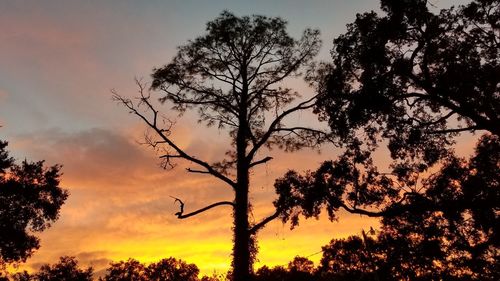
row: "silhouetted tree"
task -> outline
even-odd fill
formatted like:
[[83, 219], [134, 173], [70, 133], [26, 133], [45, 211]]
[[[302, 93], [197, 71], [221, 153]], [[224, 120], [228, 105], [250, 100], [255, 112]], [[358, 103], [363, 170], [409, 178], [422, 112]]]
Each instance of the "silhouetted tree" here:
[[[373, 12], [357, 15], [356, 21], [348, 26], [348, 32], [334, 40], [333, 63], [322, 70], [318, 92], [322, 94], [317, 107], [321, 117], [326, 119], [336, 134], [352, 141], [368, 142], [382, 136], [388, 139], [391, 152], [395, 157], [427, 150], [446, 143], [443, 138], [461, 131], [486, 130], [499, 136], [500, 111], [499, 82], [499, 35], [500, 15], [497, 0], [477, 0], [464, 7], [446, 9], [435, 15], [428, 10], [426, 0], [381, 0], [382, 8], [388, 15], [380, 16]], [[362, 128], [365, 135], [356, 136]], [[408, 147], [414, 148], [415, 152], [408, 152]], [[432, 161], [434, 157], [427, 155], [427, 160]]]
[[394, 280], [389, 272], [384, 272], [386, 259], [385, 254], [381, 249], [379, 242], [373, 238], [374, 232], [367, 233], [363, 232], [361, 236], [353, 236], [343, 239], [334, 239], [327, 245], [322, 248], [323, 255], [316, 273], [318, 280]]
[[140, 280], [149, 281], [198, 281], [199, 268], [194, 264], [188, 264], [184, 261], [173, 258], [166, 258], [156, 263], [152, 263], [147, 266], [140, 262], [134, 259], [130, 259], [126, 261], [115, 262], [110, 264], [109, 268], [106, 269], [107, 274], [99, 280], [111, 281], [142, 281]]
[[140, 262], [134, 259], [129, 259], [126, 261], [122, 261], [111, 263], [109, 267], [106, 270], [107, 272], [104, 278], [100, 278], [100, 280], [109, 281], [147, 281], [146, 270], [146, 266]]
[[[461, 131], [486, 130], [498, 136], [500, 109], [500, 88], [498, 41], [499, 10], [497, 1], [476, 1], [457, 10], [452, 8], [435, 15], [428, 11], [425, 0], [406, 1], [382, 1], [382, 8], [389, 15], [381, 17], [372, 12], [360, 15], [353, 24], [348, 25], [348, 32], [334, 40], [333, 64], [324, 67], [319, 76], [323, 82], [319, 84], [318, 91], [321, 95], [316, 109], [322, 119], [328, 120], [339, 145], [347, 149], [337, 160], [325, 162], [317, 171], [301, 175], [292, 171], [275, 184], [281, 198], [276, 202], [277, 208], [286, 209], [284, 220], [292, 219], [294, 224], [302, 212], [306, 217], [319, 215], [321, 206], [326, 206], [332, 219], [338, 209], [342, 208], [350, 212], [373, 216], [391, 215], [397, 213], [401, 206], [422, 195], [423, 189], [418, 186], [418, 176], [440, 161], [450, 156], [454, 136]], [[390, 165], [391, 171], [381, 173], [373, 161], [372, 154], [384, 141], [394, 162]], [[290, 184], [298, 186], [296, 190], [288, 188]], [[382, 211], [372, 211], [377, 206], [381, 207]], [[449, 120], [456, 117], [455, 123]]]
[[288, 265], [288, 269], [290, 272], [305, 273], [313, 273], [314, 269], [314, 264], [312, 261], [305, 257], [296, 256]]
[[226, 130], [232, 142], [223, 160], [217, 163], [206, 162], [176, 144], [171, 136], [173, 123], [164, 117], [155, 109], [149, 92], [143, 84], [139, 83], [141, 96], [137, 104], [128, 99], [115, 94], [115, 98], [146, 123], [152, 132], [145, 138], [148, 144], [165, 153], [161, 156], [165, 168], [173, 167], [172, 160], [183, 159], [194, 165], [186, 170], [191, 173], [205, 174], [215, 177], [234, 191], [234, 200], [215, 203], [191, 213], [185, 213], [183, 201], [176, 199], [181, 208], [177, 215], [181, 220], [218, 206], [229, 206], [233, 209], [234, 225], [233, 270], [234, 279], [241, 281], [249, 280], [255, 253], [255, 235], [267, 223], [278, 216], [279, 211], [254, 224], [250, 223], [248, 217], [251, 206], [249, 199], [251, 169], [272, 159], [270, 156], [258, 158], [258, 153], [265, 148], [277, 147], [289, 151], [315, 146], [329, 137], [322, 130], [287, 124], [286, 118], [296, 112], [313, 108], [317, 96], [297, 102], [299, 94], [284, 86], [285, 79], [298, 76], [305, 66], [309, 64], [320, 48], [319, 31], [306, 28], [300, 41], [293, 39], [286, 32], [286, 22], [279, 18], [270, 18], [262, 16], [244, 17], [239, 18], [228, 12], [223, 12], [219, 17], [207, 24], [207, 34], [198, 38], [179, 48], [177, 54], [169, 64], [154, 71], [151, 89], [161, 91], [161, 102], [168, 102], [181, 114], [188, 110], [197, 109], [200, 122]]
[[[499, 260], [500, 237], [497, 230], [500, 226], [500, 136], [486, 134], [480, 138], [473, 156], [468, 161], [448, 153], [439, 169], [423, 180], [419, 186], [420, 192], [404, 205], [393, 205], [378, 213], [366, 210], [357, 212], [383, 217], [381, 230], [376, 240], [366, 236], [334, 240], [328, 246], [323, 248], [323, 257], [318, 274], [324, 280], [373, 280], [389, 276], [397, 280], [498, 280], [500, 276]], [[278, 181], [277, 186], [288, 183], [292, 185], [291, 195], [287, 197], [290, 201], [301, 202], [300, 213], [313, 214], [320, 211], [316, 201], [309, 201], [308, 198], [329, 190], [337, 190], [343, 186], [330, 179], [342, 176], [341, 170], [337, 164], [331, 166], [333, 170], [319, 170], [304, 176], [298, 175]], [[342, 202], [337, 197], [328, 197], [321, 203], [328, 206], [332, 202]]]
[[[22, 271], [11, 275], [10, 278], [10, 280], [14, 281], [34, 281], [36, 280], [34, 276], [30, 274], [26, 271]], [[9, 280], [9, 279], [5, 279], [8, 280]]]
[[[425, 0], [382, 0], [382, 9], [387, 15], [380, 16], [373, 12], [358, 15], [356, 21], [348, 26], [348, 32], [334, 40], [333, 63], [325, 66], [318, 73], [319, 85], [316, 111], [322, 120], [328, 121], [338, 144], [346, 149], [337, 160], [324, 162], [318, 170], [301, 174], [291, 170], [274, 184], [279, 197], [275, 202], [276, 208], [282, 211], [282, 219], [297, 226], [300, 216], [317, 217], [325, 207], [331, 219], [336, 219], [339, 209], [358, 214], [383, 218], [384, 245], [392, 254], [386, 257], [392, 265], [405, 265], [398, 276], [413, 280], [425, 276], [426, 280], [457, 278], [495, 280], [498, 273], [498, 236], [492, 229], [497, 228], [500, 203], [498, 195], [499, 169], [500, 165], [497, 158], [500, 117], [500, 88], [499, 41], [500, 11], [498, 1], [479, 0], [462, 7], [443, 10], [438, 14], [430, 13]], [[454, 139], [460, 132], [474, 132], [480, 130], [489, 132], [479, 141], [476, 155], [468, 162], [455, 156], [453, 149]], [[380, 144], [386, 144], [392, 163], [386, 168], [377, 166], [372, 154], [380, 151]]]
[[211, 276], [204, 276], [199, 280], [204, 281], [225, 281], [229, 280], [227, 273], [226, 275], [220, 274], [214, 274]]
[[254, 277], [254, 281], [303, 281], [307, 280], [309, 281], [316, 280], [314, 274], [315, 269], [312, 261], [304, 257], [297, 256], [288, 264], [287, 268], [282, 266], [278, 266], [271, 268], [264, 266], [258, 269]]
[[264, 267], [259, 268], [256, 273], [254, 279], [256, 281], [270, 281], [274, 280], [279, 281], [286, 281], [288, 277], [288, 273], [286, 268], [282, 266], [278, 266], [271, 268], [267, 266], [262, 266]]
[[39, 239], [33, 234], [49, 228], [51, 223], [58, 219], [60, 208], [68, 196], [68, 192], [60, 187], [60, 170], [61, 166], [57, 165], [49, 167], [44, 167], [44, 161], [34, 162], [24, 161], [20, 164], [15, 164], [13, 158], [9, 157], [6, 147], [8, 143], [0, 141], [0, 268], [6, 264], [25, 261], [40, 246]]
[[73, 257], [66, 257], [61, 257], [59, 262], [53, 265], [43, 265], [40, 269], [34, 276], [31, 280], [42, 281], [93, 281], [93, 270], [91, 266], [85, 269], [79, 268], [77, 260]]
[[498, 280], [500, 276], [500, 237], [497, 230], [500, 229], [500, 140], [499, 136], [485, 135], [479, 140], [475, 153], [468, 161], [457, 157], [450, 157], [439, 171], [431, 175], [424, 183], [425, 196], [414, 203], [418, 206], [397, 216], [383, 218], [383, 226], [380, 239], [387, 249], [387, 258], [390, 264], [400, 264], [398, 275], [412, 280], [419, 276], [427, 276], [431, 279], [454, 280]]
[[500, 141], [498, 136], [486, 135], [481, 138], [476, 148], [475, 154], [468, 160], [451, 156], [441, 168], [426, 179], [423, 187], [426, 191], [424, 199], [415, 202], [413, 208], [409, 208], [397, 216], [389, 216], [382, 219], [382, 227], [376, 238], [366, 237], [351, 237], [345, 240], [334, 240], [327, 246], [323, 248], [323, 257], [320, 268], [321, 276], [337, 276], [342, 273], [350, 280], [357, 280], [355, 276], [371, 276], [368, 280], [391, 276], [392, 280], [496, 280], [500, 279], [499, 256], [500, 239], [496, 230], [500, 227], [499, 207], [495, 205], [500, 199]]
[[147, 280], [154, 281], [197, 281], [199, 271], [198, 267], [194, 264], [188, 264], [182, 260], [178, 260], [174, 258], [169, 258], [167, 259], [163, 259], [159, 262], [150, 264], [146, 269]]

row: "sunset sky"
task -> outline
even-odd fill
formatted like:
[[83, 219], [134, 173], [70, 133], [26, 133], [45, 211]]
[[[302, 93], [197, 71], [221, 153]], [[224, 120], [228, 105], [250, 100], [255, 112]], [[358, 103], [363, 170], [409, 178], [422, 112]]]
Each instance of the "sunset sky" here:
[[[321, 29], [323, 44], [318, 60], [328, 60], [333, 38], [346, 31], [345, 25], [353, 21], [356, 13], [377, 9], [379, 1], [369, 0], [276, 1], [194, 1], [190, 0], [166, 1], [21, 1], [0, 1], [0, 139], [9, 141], [9, 150], [16, 159], [46, 160], [48, 164], [61, 163], [63, 167], [62, 185], [69, 190], [70, 196], [61, 211], [60, 219], [49, 229], [41, 234], [41, 247], [26, 264], [27, 269], [38, 269], [41, 263], [53, 263], [62, 255], [76, 256], [83, 265], [93, 265], [98, 272], [112, 261], [135, 258], [147, 263], [171, 256], [197, 264], [204, 274], [227, 271], [231, 258], [231, 210], [223, 206], [186, 220], [178, 220], [173, 214], [179, 210], [170, 196], [182, 198], [189, 211], [220, 200], [232, 200], [232, 191], [205, 176], [187, 174], [182, 163], [170, 172], [159, 168], [156, 153], [147, 147], [139, 145], [144, 131], [143, 123], [111, 100], [111, 88], [125, 96], [133, 97], [137, 92], [133, 77], [143, 77], [147, 80], [153, 69], [169, 62], [176, 52], [176, 47], [204, 33], [206, 23], [227, 9], [239, 16], [257, 14], [282, 17], [287, 20], [289, 33], [297, 38], [306, 27]], [[287, 264], [296, 255], [307, 256], [316, 261], [321, 257], [317, 252], [333, 238], [344, 237], [377, 226], [377, 221], [354, 215], [342, 215], [340, 221], [332, 223], [325, 219], [304, 221], [293, 231], [279, 222], [270, 223], [259, 235], [259, 265]], [[270, 151], [275, 160], [253, 172], [252, 183], [253, 215], [256, 221], [272, 212], [273, 188], [274, 179], [289, 169], [303, 170], [316, 168], [319, 163], [336, 155], [333, 148], [325, 147], [320, 154], [308, 150], [288, 155], [277, 150]], [[209, 162], [221, 159], [228, 146], [227, 132], [204, 128], [189, 114], [177, 120], [172, 137], [187, 151]], [[468, 1], [432, 0], [433, 6], [443, 8]], [[296, 91], [309, 96], [313, 91], [297, 83]], [[162, 112], [173, 118], [177, 115], [165, 105]], [[466, 142], [463, 149], [471, 146]]]

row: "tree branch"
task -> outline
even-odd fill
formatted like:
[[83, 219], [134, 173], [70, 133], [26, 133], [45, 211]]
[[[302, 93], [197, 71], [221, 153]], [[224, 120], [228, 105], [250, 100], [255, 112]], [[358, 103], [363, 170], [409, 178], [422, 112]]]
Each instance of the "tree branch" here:
[[179, 201], [180, 207], [180, 211], [174, 214], [176, 215], [178, 219], [185, 219], [203, 212], [218, 206], [225, 205], [229, 205], [233, 207], [234, 209], [234, 203], [227, 201], [223, 201], [215, 203], [212, 204], [205, 207], [189, 213], [185, 214], [184, 213], [184, 202], [178, 198], [174, 197], [170, 196], [175, 199], [174, 203]]
[[340, 206], [341, 207], [347, 211], [347, 212], [355, 214], [365, 215], [369, 217], [380, 217], [384, 216], [389, 212], [385, 211], [370, 211], [362, 209], [354, 208], [352, 208], [348, 206], [344, 203], [341, 203]]
[[257, 165], [265, 163], [273, 159], [273, 157], [268, 157], [270, 156], [266, 157], [260, 160], [254, 162], [249, 165], [249, 169], [250, 168]]
[[468, 126], [470, 127], [458, 128], [452, 128], [448, 129], [438, 130], [429, 131], [428, 133], [433, 134], [442, 134], [453, 133], [457, 133], [465, 131], [479, 130], [484, 129], [486, 130], [486, 128], [482, 128], [479, 126]]
[[310, 103], [316, 99], [318, 95], [316, 95], [311, 98], [303, 102], [302, 102], [295, 106], [284, 111], [275, 118], [267, 130], [262, 136], [259, 141], [255, 144], [247, 155], [248, 159], [252, 159], [257, 151], [267, 142], [275, 130], [277, 126], [285, 117], [294, 112], [311, 108], [315, 105]]
[[273, 214], [265, 218], [261, 221], [249, 229], [249, 233], [252, 235], [256, 234], [256, 233], [268, 223], [277, 218], [278, 218], [281, 213], [281, 211], [280, 210], [276, 210]]
[[[151, 104], [149, 100], [149, 96], [145, 96], [143, 92], [143, 86], [140, 86], [141, 103], [146, 104], [149, 110], [153, 111], [153, 120], [151, 120], [139, 111], [130, 99], [127, 99], [119, 95], [113, 91], [113, 99], [121, 103], [130, 110], [130, 112], [136, 115], [142, 119], [151, 129], [153, 129], [162, 140], [177, 153], [175, 156], [177, 158], [182, 158], [186, 160], [190, 161], [206, 169], [208, 173], [221, 180], [229, 185], [234, 188], [236, 187], [236, 183], [227, 177], [217, 171], [208, 163], [188, 154], [182, 149], [175, 144], [165, 133], [165, 131], [157, 126], [157, 121], [158, 113]], [[168, 157], [164, 155], [163, 157]]]
[[186, 171], [192, 173], [208, 174], [211, 174], [209, 173], [211, 172], [207, 171], [198, 170], [190, 168], [186, 168]]

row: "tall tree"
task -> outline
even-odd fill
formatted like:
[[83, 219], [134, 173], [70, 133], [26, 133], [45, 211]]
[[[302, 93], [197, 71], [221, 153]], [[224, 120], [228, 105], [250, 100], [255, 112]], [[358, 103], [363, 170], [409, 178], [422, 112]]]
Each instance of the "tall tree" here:
[[[418, 265], [422, 274], [437, 270], [437, 263], [445, 268], [450, 260], [461, 256], [461, 262], [467, 262], [467, 253], [472, 256], [476, 265], [465, 270], [479, 275], [482, 264], [489, 267], [482, 273], [499, 271], [490, 262], [498, 263], [499, 236], [492, 229], [498, 227], [500, 210], [498, 187], [500, 165], [497, 158], [500, 117], [500, 5], [498, 0], [478, 0], [464, 6], [442, 10], [437, 14], [430, 12], [426, 0], [382, 0], [382, 17], [373, 12], [357, 15], [356, 21], [348, 26], [348, 31], [334, 40], [333, 61], [319, 73], [318, 101], [316, 109], [321, 120], [327, 120], [338, 142], [346, 150], [337, 160], [324, 162], [316, 171], [301, 174], [291, 170], [275, 184], [279, 199], [275, 202], [277, 209], [283, 210], [282, 219], [296, 225], [301, 215], [306, 217], [317, 216], [325, 207], [331, 219], [336, 218], [340, 208], [352, 213], [383, 218], [385, 238], [392, 238], [393, 255], [387, 258], [398, 258], [414, 271]], [[455, 156], [453, 149], [456, 137], [460, 132], [486, 132], [479, 142], [476, 155], [468, 162]], [[392, 162], [388, 167], [377, 166], [373, 156], [375, 151], [379, 152], [387, 144], [386, 151]], [[407, 237], [420, 237], [410, 241]], [[416, 257], [412, 262], [407, 257]]]
[[219, 17], [207, 24], [207, 34], [198, 38], [179, 48], [177, 54], [169, 64], [154, 70], [151, 89], [161, 93], [161, 101], [170, 103], [181, 115], [187, 110], [198, 109], [199, 121], [209, 126], [215, 125], [220, 129], [228, 132], [232, 144], [222, 161], [215, 163], [210, 163], [199, 158], [175, 143], [172, 138], [172, 122], [163, 118], [152, 102], [149, 91], [140, 83], [140, 102], [135, 104], [129, 99], [115, 94], [115, 99], [122, 103], [133, 113], [141, 118], [154, 133], [146, 137], [147, 143], [156, 148], [162, 147], [165, 152], [162, 156], [164, 167], [173, 167], [173, 160], [186, 160], [192, 164], [188, 172], [208, 175], [217, 179], [234, 191], [234, 200], [215, 203], [196, 211], [185, 213], [184, 202], [177, 198], [181, 208], [177, 215], [181, 220], [219, 206], [230, 206], [233, 210], [234, 225], [233, 278], [240, 281], [250, 280], [255, 250], [255, 235], [263, 227], [278, 216], [280, 210], [252, 225], [248, 219], [250, 207], [249, 196], [251, 182], [250, 171], [256, 166], [270, 161], [272, 157], [257, 158], [258, 153], [265, 148], [278, 147], [287, 151], [316, 146], [330, 136], [318, 129], [300, 126], [292, 126], [286, 123], [286, 118], [295, 113], [313, 108], [316, 96], [296, 102], [299, 94], [283, 85], [286, 78], [299, 76], [302, 69], [310, 63], [320, 48], [319, 30], [306, 29], [301, 39], [295, 40], [286, 33], [286, 21], [279, 18], [270, 18], [262, 16], [238, 17], [224, 11]]
[[[318, 78], [322, 81], [317, 89], [320, 94], [316, 109], [321, 119], [329, 122], [338, 144], [345, 148], [345, 152], [335, 161], [327, 161], [316, 171], [304, 175], [291, 171], [276, 183], [277, 192], [281, 195], [276, 208], [287, 209], [283, 218], [297, 220], [299, 215], [314, 216], [318, 215], [322, 206], [326, 206], [333, 219], [338, 209], [342, 208], [350, 212], [372, 216], [389, 216], [404, 210], [404, 206], [419, 198], [425, 197], [419, 176], [431, 167], [440, 167], [453, 153], [454, 138], [460, 132], [482, 130], [494, 135], [499, 135], [500, 113], [500, 79], [499, 42], [500, 10], [498, 1], [480, 0], [463, 7], [443, 10], [438, 14], [431, 13], [424, 0], [394, 1], [382, 1], [382, 8], [388, 15], [379, 16], [373, 12], [359, 15], [354, 23], [348, 25], [348, 32], [334, 40], [333, 63], [322, 70]], [[393, 161], [386, 171], [380, 171], [373, 159], [373, 154], [382, 144], [387, 144], [387, 150]], [[289, 188], [290, 183], [296, 187]]]
[[24, 161], [20, 164], [15, 164], [13, 158], [9, 157], [6, 147], [8, 143], [0, 141], [0, 268], [6, 264], [25, 261], [40, 245], [39, 240], [34, 233], [43, 231], [58, 219], [60, 208], [68, 196], [68, 192], [59, 186], [60, 182], [60, 170], [61, 166], [57, 165], [45, 168], [44, 161], [34, 162]]

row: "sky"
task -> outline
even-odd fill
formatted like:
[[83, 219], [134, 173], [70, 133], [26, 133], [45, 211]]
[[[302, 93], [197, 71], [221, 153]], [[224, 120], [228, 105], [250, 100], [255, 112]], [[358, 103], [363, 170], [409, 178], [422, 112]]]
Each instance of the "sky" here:
[[[161, 170], [156, 153], [140, 143], [145, 128], [142, 123], [111, 99], [111, 89], [131, 98], [138, 93], [133, 77], [143, 77], [147, 83], [153, 68], [167, 64], [175, 54], [177, 47], [204, 33], [206, 23], [227, 9], [239, 16], [256, 14], [281, 17], [288, 21], [288, 32], [296, 38], [308, 27], [320, 29], [324, 45], [317, 59], [328, 61], [333, 38], [346, 31], [346, 24], [353, 21], [356, 13], [378, 9], [378, 1], [369, 0], [273, 1], [195, 1], [191, 0], [167, 1], [29, 1], [0, 1], [0, 126], [0, 139], [9, 141], [9, 150], [16, 159], [45, 160], [48, 165], [63, 164], [62, 186], [69, 190], [70, 197], [62, 208], [59, 220], [49, 229], [40, 234], [41, 247], [23, 267], [32, 270], [44, 263], [53, 263], [62, 255], [76, 256], [82, 265], [93, 265], [98, 272], [114, 261], [135, 258], [145, 262], [153, 262], [171, 256], [196, 263], [204, 274], [226, 271], [230, 265], [232, 212], [224, 206], [186, 220], [178, 220], [173, 214], [179, 210], [170, 196], [182, 198], [187, 208], [192, 210], [220, 200], [232, 200], [229, 189], [202, 175], [186, 174], [183, 162], [172, 171]], [[258, 236], [260, 249], [257, 265], [284, 265], [296, 255], [307, 256], [316, 261], [322, 256], [317, 252], [333, 238], [345, 237], [379, 225], [376, 220], [343, 213], [338, 222], [329, 222], [324, 216], [317, 220], [302, 221], [299, 227], [293, 230], [279, 222], [270, 223]], [[336, 151], [330, 147], [324, 147], [321, 154], [309, 151], [288, 154], [272, 150], [273, 161], [253, 172], [251, 197], [254, 203], [253, 217], [256, 221], [272, 212], [273, 180], [289, 169], [314, 169], [323, 160], [332, 158]], [[207, 128], [197, 123], [192, 114], [177, 119], [173, 137], [185, 150], [208, 161], [218, 160], [227, 149], [227, 132]], [[433, 0], [433, 6], [444, 8], [465, 1]], [[304, 95], [311, 94], [313, 90], [298, 83], [297, 90]], [[166, 105], [162, 110], [168, 116], [176, 116]]]

